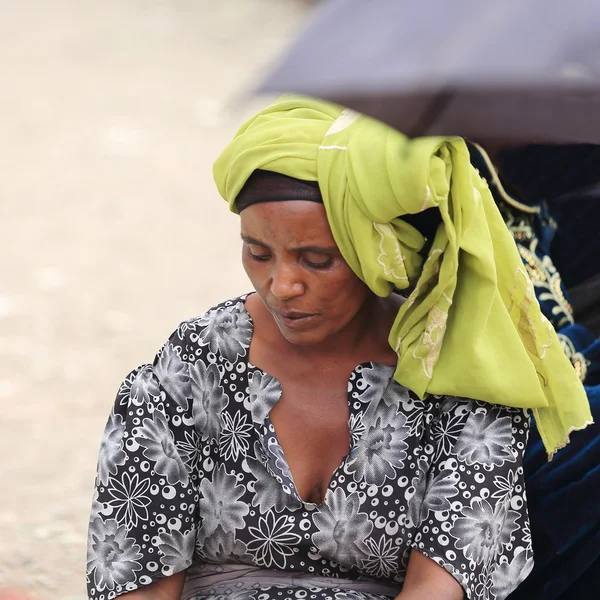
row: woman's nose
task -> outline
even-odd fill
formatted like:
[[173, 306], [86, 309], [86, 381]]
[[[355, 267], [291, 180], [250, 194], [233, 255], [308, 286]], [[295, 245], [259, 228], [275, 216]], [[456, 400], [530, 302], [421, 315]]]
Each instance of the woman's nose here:
[[281, 264], [274, 266], [271, 276], [271, 283], [270, 290], [274, 297], [280, 300], [287, 300], [301, 295], [304, 291], [304, 287], [299, 270], [292, 265], [285, 265]]

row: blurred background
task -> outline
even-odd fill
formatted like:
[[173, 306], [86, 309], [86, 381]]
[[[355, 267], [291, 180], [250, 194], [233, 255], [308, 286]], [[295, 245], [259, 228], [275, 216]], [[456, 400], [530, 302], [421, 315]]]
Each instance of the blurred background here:
[[250, 288], [240, 265], [237, 220], [217, 194], [211, 175], [212, 163], [240, 124], [270, 99], [244, 96], [280, 51], [291, 42], [314, 9], [309, 0], [197, 0], [0, 0], [0, 132], [0, 406], [0, 589], [19, 589], [40, 598], [83, 600], [86, 533], [98, 445], [119, 382], [135, 366], [149, 361], [179, 322]]

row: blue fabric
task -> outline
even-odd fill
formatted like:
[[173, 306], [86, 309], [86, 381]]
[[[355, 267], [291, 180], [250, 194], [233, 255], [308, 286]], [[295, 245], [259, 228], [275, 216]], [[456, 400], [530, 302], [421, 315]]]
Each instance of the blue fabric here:
[[[570, 444], [556, 455], [552, 462], [547, 462], [544, 449], [536, 429], [532, 428], [524, 463], [535, 565], [533, 571], [523, 584], [510, 596], [510, 600], [517, 600], [598, 599], [600, 592], [600, 575], [597, 568], [600, 560], [600, 427], [596, 424], [572, 435]], [[600, 386], [586, 386], [595, 421], [600, 424]]]
[[[538, 212], [521, 210], [508, 194], [506, 186], [499, 185], [476, 146], [471, 146], [471, 161], [489, 181], [491, 190], [511, 232], [534, 284], [535, 292], [543, 312], [556, 328], [564, 348], [585, 386], [596, 425], [571, 434], [571, 443], [556, 454], [550, 463], [536, 428], [532, 427], [524, 464], [535, 565], [533, 571], [521, 586], [509, 596], [509, 600], [597, 600], [600, 596], [600, 342], [585, 326], [575, 323], [567, 290], [550, 256], [556, 247], [557, 223], [544, 201], [537, 202]], [[565, 266], [592, 262], [592, 256], [581, 257], [581, 247], [570, 246], [573, 256], [571, 260], [562, 260]], [[597, 228], [600, 212], [599, 203], [598, 218], [593, 221], [594, 243], [598, 243]], [[596, 266], [578, 270], [574, 278], [598, 268], [599, 261]], [[517, 201], [530, 206], [536, 206], [520, 197]], [[586, 242], [573, 235], [575, 245]], [[546, 179], [542, 178], [534, 184], [541, 185]], [[513, 185], [510, 191], [513, 195], [516, 189]]]
[[556, 454], [552, 461], [548, 462], [544, 448], [536, 428], [532, 427], [524, 464], [535, 565], [533, 571], [524, 583], [510, 596], [510, 600], [597, 600], [600, 593], [600, 454], [600, 343], [585, 327], [575, 324], [559, 330], [572, 341], [574, 347], [588, 363], [585, 378], [585, 386], [595, 423], [584, 430], [572, 433], [570, 444]]
[[566, 285], [571, 288], [600, 273], [600, 262], [596, 258], [600, 253], [600, 238], [597, 234], [600, 217], [600, 190], [596, 188], [591, 194], [586, 190], [599, 183], [600, 145], [581, 144], [571, 145], [548, 145], [532, 144], [526, 146], [502, 149], [497, 156], [497, 165], [510, 185], [509, 193], [518, 196], [520, 201], [534, 205], [543, 200], [551, 206], [554, 216], [560, 225], [552, 246], [552, 258]]
[[597, 275], [600, 271], [600, 262], [597, 258], [600, 254], [600, 236], [598, 232], [600, 221], [600, 191], [596, 191], [590, 195], [573, 196], [565, 203], [557, 201], [551, 203], [555, 217], [559, 223], [559, 227], [552, 245], [552, 253], [553, 259], [567, 286], [571, 288], [584, 282]]
[[595, 344], [597, 345], [599, 341], [595, 337], [587, 328], [581, 325], [575, 323], [571, 325], [563, 328], [559, 331], [564, 335], [567, 335], [574, 345], [577, 351], [581, 352], [584, 351], [590, 351]]

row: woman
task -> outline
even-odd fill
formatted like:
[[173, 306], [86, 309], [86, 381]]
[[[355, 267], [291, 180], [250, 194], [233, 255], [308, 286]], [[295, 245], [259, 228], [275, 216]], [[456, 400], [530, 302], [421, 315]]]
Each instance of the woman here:
[[[133, 596], [172, 599], [183, 597], [247, 599], [301, 598], [330, 599], [503, 598], [529, 574], [532, 561], [522, 464], [531, 408], [550, 455], [567, 441], [570, 430], [584, 427], [590, 419], [584, 392], [549, 325], [541, 314], [515, 248], [487, 188], [471, 166], [463, 140], [426, 139], [411, 141], [381, 124], [328, 103], [292, 96], [283, 98], [248, 121], [215, 164], [215, 178], [221, 194], [240, 215], [244, 265], [256, 293], [225, 302], [179, 327], [151, 364], [138, 368], [121, 385], [102, 443], [88, 545], [88, 595], [103, 600], [128, 592]], [[429, 207], [440, 214], [443, 222], [428, 242], [409, 222]], [[413, 287], [406, 301], [393, 292]]]

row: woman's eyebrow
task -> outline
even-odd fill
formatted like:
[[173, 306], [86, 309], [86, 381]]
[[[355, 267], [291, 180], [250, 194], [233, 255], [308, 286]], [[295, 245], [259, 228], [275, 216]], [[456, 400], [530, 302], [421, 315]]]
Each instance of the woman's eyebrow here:
[[[298, 247], [293, 247], [289, 248], [290, 251], [295, 252], [307, 252], [326, 253], [330, 253], [337, 252], [338, 250], [337, 246], [322, 247], [315, 245], [310, 245], [306, 246]], [[243, 241], [249, 244], [256, 245], [264, 248], [269, 249], [269, 246], [263, 242], [249, 236], [246, 236], [242, 234], [241, 237]]]
[[246, 236], [242, 234], [241, 239], [245, 242], [249, 244], [255, 245], [263, 247], [267, 249], [269, 249], [268, 245], [260, 241], [248, 236]]
[[290, 248], [291, 251], [300, 252], [309, 252], [324, 253], [328, 253], [337, 252], [338, 250], [337, 246], [325, 247], [318, 246], [314, 245], [310, 245], [308, 246], [304, 246], [300, 247]]

